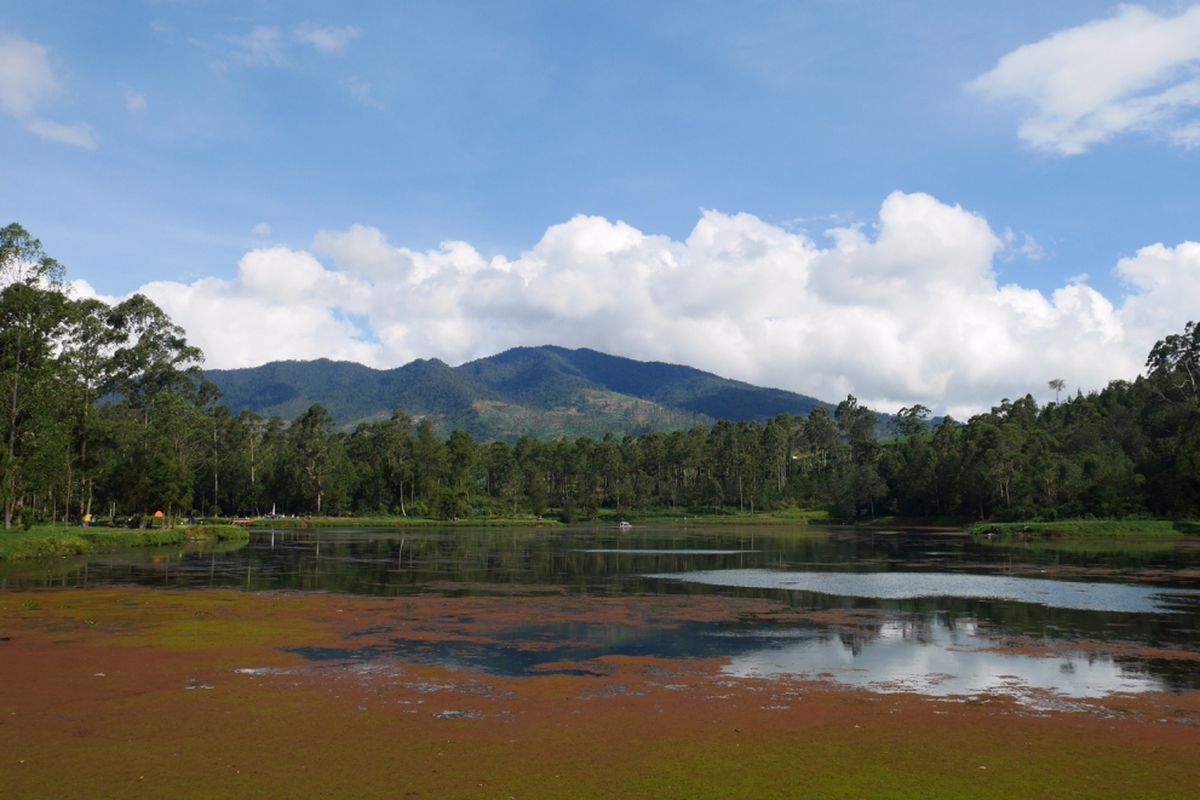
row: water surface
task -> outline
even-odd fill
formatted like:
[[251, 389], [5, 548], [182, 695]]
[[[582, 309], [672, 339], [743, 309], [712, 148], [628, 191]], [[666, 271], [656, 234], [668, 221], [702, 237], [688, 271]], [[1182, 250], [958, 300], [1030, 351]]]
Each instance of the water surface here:
[[594, 660], [614, 655], [723, 659], [730, 676], [793, 676], [841, 682], [882, 691], [917, 691], [934, 694], [1045, 693], [1067, 697], [1200, 688], [1200, 546], [1194, 541], [1155, 542], [1153, 546], [993, 545], [959, 535], [835, 528], [662, 528], [610, 529], [434, 529], [255, 531], [250, 542], [241, 548], [194, 546], [132, 551], [0, 568], [0, 590], [136, 584], [180, 589], [215, 588], [336, 592], [391, 596], [431, 593], [507, 597], [552, 593], [637, 598], [652, 595], [707, 595], [764, 598], [789, 611], [786, 622], [729, 624], [687, 623], [666, 627], [586, 621], [563, 628], [528, 620], [481, 642], [416, 642], [399, 639], [353, 650], [300, 648], [297, 652], [316, 660], [400, 658], [514, 674], [532, 674], [565, 662], [586, 673]]

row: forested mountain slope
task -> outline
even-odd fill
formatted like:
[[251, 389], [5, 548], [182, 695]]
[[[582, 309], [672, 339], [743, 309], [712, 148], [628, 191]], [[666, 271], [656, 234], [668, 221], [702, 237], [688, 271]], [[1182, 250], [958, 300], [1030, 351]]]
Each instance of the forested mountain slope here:
[[315, 402], [326, 407], [340, 426], [386, 417], [398, 409], [414, 417], [434, 416], [445, 431], [460, 427], [480, 439], [514, 439], [520, 436], [596, 435], [678, 429], [715, 420], [764, 420], [785, 412], [805, 416], [818, 406], [831, 407], [813, 398], [783, 390], [762, 388], [684, 366], [622, 358], [590, 350], [547, 346], [517, 348], [453, 368], [436, 359], [415, 361], [393, 370], [377, 370], [354, 363], [325, 360], [274, 362], [255, 368], [206, 371], [207, 378], [221, 389], [225, 403], [236, 412], [246, 408], [262, 415], [293, 419]]

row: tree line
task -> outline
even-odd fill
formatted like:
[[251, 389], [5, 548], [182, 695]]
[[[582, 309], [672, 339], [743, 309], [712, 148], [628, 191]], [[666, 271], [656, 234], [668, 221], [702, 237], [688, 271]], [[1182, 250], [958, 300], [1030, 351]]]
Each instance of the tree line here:
[[1068, 516], [1188, 516], [1200, 513], [1200, 325], [1159, 341], [1148, 356], [1146, 375], [1040, 407], [1031, 396], [1003, 402], [963, 423], [946, 417], [931, 426], [926, 406], [901, 409], [881, 437], [878, 415], [849, 395], [831, 412], [819, 406], [807, 418], [784, 414], [764, 422], [732, 422], [620, 437], [480, 442], [458, 429], [443, 438], [433, 418], [414, 419], [403, 412], [341, 431], [327, 410], [315, 405], [292, 422], [229, 410], [199, 368], [202, 357], [162, 310], [140, 294], [112, 306], [95, 299], [73, 299], [65, 287], [63, 270], [22, 227], [14, 224], [0, 230], [0, 379], [4, 439], [0, 462], [4, 526], [48, 520], [76, 521], [87, 514], [124, 519], [161, 510], [167, 515], [345, 514], [450, 517], [554, 513], [570, 521], [608, 510], [682, 509], [699, 512], [766, 511], [791, 506], [822, 507], [845, 519], [884, 514], [990, 519]]

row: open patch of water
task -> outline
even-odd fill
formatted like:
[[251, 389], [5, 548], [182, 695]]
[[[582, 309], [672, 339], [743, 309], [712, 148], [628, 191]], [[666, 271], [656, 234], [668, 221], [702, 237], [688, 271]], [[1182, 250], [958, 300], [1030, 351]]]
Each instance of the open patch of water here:
[[609, 623], [580, 623], [518, 626], [499, 632], [490, 641], [436, 641], [400, 638], [354, 648], [318, 647], [287, 648], [291, 652], [323, 664], [364, 663], [383, 659], [471, 669], [502, 676], [605, 674], [605, 657], [650, 657], [666, 659], [725, 659], [724, 673], [737, 677], [781, 677], [832, 682], [882, 692], [914, 692], [936, 696], [1003, 694], [1022, 699], [1047, 695], [1069, 698], [1092, 698], [1115, 694], [1199, 688], [1200, 676], [1188, 673], [1156, 674], [1140, 660], [1070, 649], [1034, 655], [1010, 648], [976, 621], [919, 616], [856, 625], [746, 626], [685, 623], [660, 629]]
[[643, 548], [639, 549], [625, 548], [586, 548], [577, 550], [577, 552], [595, 554], [634, 555], [657, 556], [693, 556], [716, 555], [740, 555], [754, 552], [755, 551], [720, 549], [684, 548], [674, 549], [659, 549]]
[[840, 597], [898, 600], [922, 598], [956, 598], [1030, 603], [1072, 610], [1134, 613], [1158, 613], [1200, 609], [1200, 590], [1168, 590], [1151, 587], [1110, 583], [1063, 581], [1010, 576], [919, 572], [873, 572], [869, 573], [807, 572], [755, 569], [719, 570], [652, 574], [645, 577], [713, 586], [804, 591]]
[[953, 625], [935, 621], [890, 621], [869, 630], [847, 631], [837, 636], [815, 636], [789, 641], [777, 641], [769, 646], [734, 656], [723, 671], [739, 677], [787, 676], [801, 678], [820, 678], [881, 692], [915, 692], [937, 696], [1003, 694], [1023, 698], [1038, 692], [1072, 698], [1095, 698], [1117, 693], [1135, 693], [1170, 689], [1172, 684], [1149, 673], [1134, 662], [1121, 663], [1109, 655], [1072, 651], [1051, 655], [1033, 655], [1005, 651], [1002, 644], [974, 623], [960, 621]]

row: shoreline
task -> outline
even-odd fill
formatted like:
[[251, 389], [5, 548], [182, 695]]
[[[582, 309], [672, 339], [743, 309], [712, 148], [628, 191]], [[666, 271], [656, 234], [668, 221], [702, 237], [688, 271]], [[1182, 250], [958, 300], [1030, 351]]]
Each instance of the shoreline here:
[[1004, 541], [1070, 542], [1135, 541], [1173, 541], [1200, 537], [1200, 522], [1181, 520], [1077, 520], [1014, 522], [978, 522], [955, 525], [944, 519], [894, 518], [845, 522], [831, 520], [823, 512], [792, 509], [781, 512], [722, 514], [632, 513], [624, 516], [606, 513], [602, 518], [567, 524], [555, 518], [515, 517], [466, 517], [455, 520], [409, 517], [336, 517], [253, 519], [247, 527], [219, 522], [169, 528], [129, 529], [101, 527], [42, 527], [27, 531], [0, 532], [0, 562], [64, 557], [143, 547], [180, 545], [190, 541], [249, 541], [251, 530], [313, 530], [387, 528], [561, 528], [616, 525], [626, 520], [636, 527], [694, 526], [698, 528], [750, 526], [775, 527], [844, 526], [958, 534]]
[[198, 541], [221, 542], [250, 540], [249, 532], [237, 526], [216, 524], [164, 528], [130, 529], [98, 527], [80, 527], [0, 532], [0, 561], [32, 560], [92, 554], [145, 547], [157, 547], [177, 545]]

